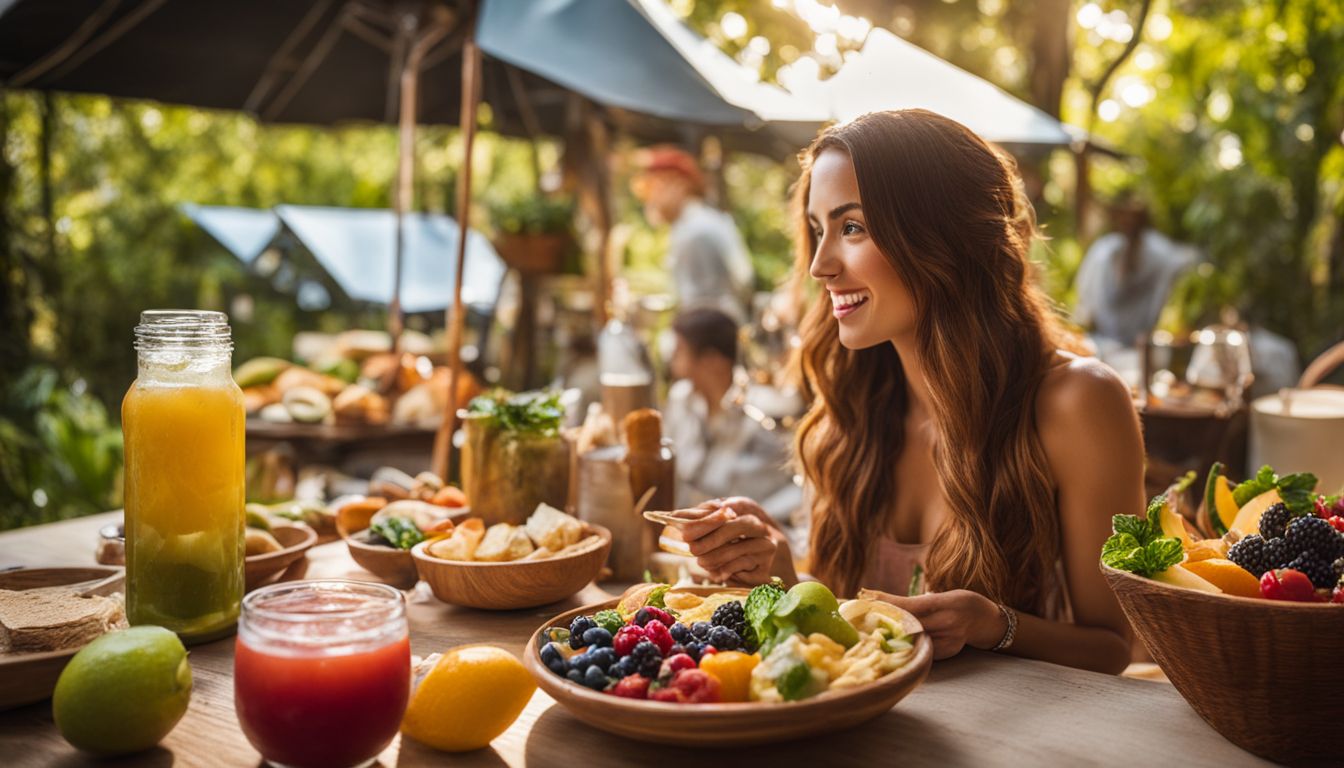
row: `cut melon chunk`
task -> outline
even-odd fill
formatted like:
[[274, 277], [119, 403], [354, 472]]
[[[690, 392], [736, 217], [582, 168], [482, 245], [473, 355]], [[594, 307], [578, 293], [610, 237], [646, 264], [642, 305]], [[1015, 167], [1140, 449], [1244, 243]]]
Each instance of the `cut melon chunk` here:
[[1221, 594], [1222, 590], [1207, 580], [1189, 571], [1180, 563], [1152, 576], [1153, 580], [1168, 584], [1173, 586], [1210, 593]]
[[1263, 513], [1271, 506], [1282, 501], [1277, 489], [1272, 489], [1255, 497], [1242, 506], [1230, 528], [1245, 536], [1250, 534], [1259, 532], [1259, 522]]
[[1224, 477], [1219, 477], [1215, 487], [1215, 506], [1210, 514], [1218, 519], [1223, 529], [1222, 531], [1215, 531], [1221, 535], [1234, 524], [1239, 511], [1233, 496], [1231, 483]]
[[1165, 502], [1160, 506], [1159, 520], [1164, 536], [1176, 538], [1181, 541], [1183, 548], [1189, 548], [1191, 544], [1191, 539], [1186, 529], [1184, 520], [1177, 510], [1173, 498], [1174, 494], [1168, 491]]

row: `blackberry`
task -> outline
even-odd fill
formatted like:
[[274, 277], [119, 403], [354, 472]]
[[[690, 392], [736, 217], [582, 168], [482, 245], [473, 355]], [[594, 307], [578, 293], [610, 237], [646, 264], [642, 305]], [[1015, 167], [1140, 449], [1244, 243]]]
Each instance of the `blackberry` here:
[[690, 630], [683, 624], [678, 622], [673, 624], [670, 628], [670, 634], [677, 643], [683, 644], [693, 641], [693, 636]]
[[750, 650], [755, 644], [754, 633], [746, 620], [744, 606], [741, 602], [733, 601], [720, 606], [715, 611], [711, 620], [712, 625], [725, 627], [733, 631], [740, 638], [742, 647]]
[[732, 629], [722, 626], [716, 626], [711, 631], [708, 640], [709, 644], [713, 646], [720, 651], [727, 651], [738, 650], [742, 645], [742, 641], [740, 635]]
[[1292, 560], [1296, 554], [1285, 539], [1279, 539], [1265, 540], [1264, 549], [1264, 563], [1268, 569], [1274, 569], [1286, 567], [1287, 563]]
[[1339, 533], [1326, 520], [1312, 516], [1304, 516], [1294, 520], [1288, 525], [1285, 538], [1294, 553], [1308, 555], [1327, 564], [1339, 555]]
[[576, 650], [585, 646], [584, 637], [587, 630], [597, 627], [597, 625], [591, 616], [582, 615], [573, 619], [569, 628], [570, 632], [570, 637], [569, 641], [571, 648]]
[[1258, 578], [1273, 567], [1268, 561], [1266, 550], [1266, 541], [1258, 534], [1251, 534], [1232, 545], [1228, 550], [1228, 559], [1235, 563]]
[[1316, 588], [1330, 588], [1336, 583], [1332, 567], [1325, 560], [1319, 559], [1307, 553], [1303, 553], [1290, 562], [1287, 567], [1301, 572], [1307, 576]]
[[702, 621], [693, 623], [690, 628], [691, 633], [696, 640], [703, 641], [707, 640], [709, 634], [713, 627], [711, 623]]
[[1291, 513], [1284, 503], [1275, 503], [1265, 510], [1259, 521], [1259, 528], [1261, 536], [1266, 539], [1282, 538], [1285, 534], [1285, 530], [1291, 518]]
[[635, 659], [636, 673], [652, 679], [656, 679], [662, 663], [663, 658], [657, 646], [650, 641], [645, 640], [638, 643], [632, 651], [628, 658]]

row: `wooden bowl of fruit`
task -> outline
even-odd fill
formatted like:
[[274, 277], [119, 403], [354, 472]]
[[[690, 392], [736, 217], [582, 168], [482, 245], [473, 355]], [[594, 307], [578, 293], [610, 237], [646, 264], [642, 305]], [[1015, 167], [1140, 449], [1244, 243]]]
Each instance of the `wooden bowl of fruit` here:
[[[859, 599], [841, 604], [818, 582], [806, 582], [798, 596], [775, 585], [748, 590], [698, 587], [670, 589], [663, 585], [636, 585], [621, 598], [568, 611], [551, 619], [530, 638], [523, 659], [541, 688], [578, 719], [598, 729], [643, 741], [697, 747], [748, 745], [790, 740], [850, 728], [883, 714], [924, 681], [932, 665], [932, 644], [912, 616], [888, 604]], [[791, 636], [772, 623], [776, 614], [786, 623], [810, 611], [815, 627]], [[752, 654], [756, 627], [770, 637]], [[815, 596], [818, 591], [836, 607], [828, 611]], [[578, 648], [570, 641], [571, 629], [582, 633]], [[665, 613], [674, 606], [682, 606], [676, 619]], [[715, 642], [739, 650], [717, 650], [710, 643]], [[854, 642], [847, 649], [832, 634]], [[815, 667], [802, 659], [822, 659]], [[843, 618], [849, 608], [855, 624]]]
[[400, 500], [386, 505], [370, 517], [368, 527], [345, 535], [348, 552], [356, 563], [385, 583], [400, 588], [410, 588], [418, 579], [416, 566], [411, 554], [411, 548], [419, 543], [450, 532], [457, 521], [469, 514], [469, 509], [444, 507], [416, 500]]
[[[267, 533], [280, 548], [267, 548], [266, 551], [248, 555], [245, 559], [245, 590], [250, 591], [277, 578], [306, 555], [307, 550], [316, 544], [319, 535], [312, 527], [303, 523], [273, 525]], [[249, 528], [249, 534], [256, 533]]]
[[542, 503], [524, 525], [498, 523], [487, 528], [480, 518], [468, 518], [457, 525], [449, 535], [418, 544], [410, 551], [420, 578], [427, 582], [436, 597], [446, 603], [488, 610], [512, 610], [552, 604], [575, 594], [599, 576], [611, 549], [612, 533], [604, 527], [581, 521]]

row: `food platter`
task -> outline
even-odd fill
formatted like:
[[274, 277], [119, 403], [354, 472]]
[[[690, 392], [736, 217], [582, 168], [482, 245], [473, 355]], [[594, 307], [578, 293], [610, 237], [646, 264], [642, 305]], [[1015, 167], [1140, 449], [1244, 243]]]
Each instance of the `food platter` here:
[[[829, 691], [805, 700], [782, 703], [755, 702], [695, 704], [629, 699], [595, 691], [554, 675], [539, 657], [539, 644], [545, 644], [545, 631], [552, 626], [568, 626], [575, 617], [617, 607], [619, 600], [615, 599], [577, 608], [553, 617], [532, 634], [523, 653], [524, 662], [540, 687], [573, 716], [598, 729], [642, 741], [694, 747], [739, 746], [791, 740], [854, 727], [884, 713], [924, 682], [932, 665], [932, 643], [923, 632], [914, 638], [914, 654], [902, 668], [867, 684], [842, 691]], [[676, 590], [704, 596], [727, 591], [721, 588], [689, 587]], [[732, 590], [746, 597], [747, 590]]]

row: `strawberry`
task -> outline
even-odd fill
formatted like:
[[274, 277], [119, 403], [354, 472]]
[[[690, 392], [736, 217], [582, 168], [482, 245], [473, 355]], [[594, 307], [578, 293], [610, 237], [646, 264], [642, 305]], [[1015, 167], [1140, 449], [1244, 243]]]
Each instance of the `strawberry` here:
[[681, 695], [680, 701], [691, 703], [711, 703], [720, 701], [720, 684], [718, 679], [699, 669], [686, 669], [676, 673], [672, 679], [671, 683], [662, 690], [678, 690]]
[[613, 640], [613, 648], [620, 657], [628, 656], [638, 643], [647, 638], [645, 630], [639, 626], [627, 625], [618, 630]]
[[1309, 578], [1301, 572], [1294, 569], [1273, 569], [1266, 572], [1261, 579], [1261, 596], [1266, 599], [1285, 601], [1310, 602], [1320, 601]]
[[666, 625], [657, 619], [653, 619], [643, 626], [643, 632], [648, 640], [652, 641], [663, 655], [667, 654], [675, 643], [675, 641]]
[[1326, 503], [1326, 498], [1322, 496], [1317, 496], [1314, 501], [1313, 507], [1313, 512], [1316, 516], [1327, 520], [1333, 514], [1330, 507]]
[[1344, 583], [1341, 583], [1334, 588], [1332, 595], [1331, 602], [1335, 604], [1344, 604]]
[[606, 692], [612, 695], [625, 698], [640, 699], [648, 698], [648, 691], [651, 680], [635, 673], [622, 679]]
[[661, 680], [669, 678], [684, 669], [696, 668], [696, 662], [692, 657], [684, 653], [671, 655], [662, 662], [658, 677]]

